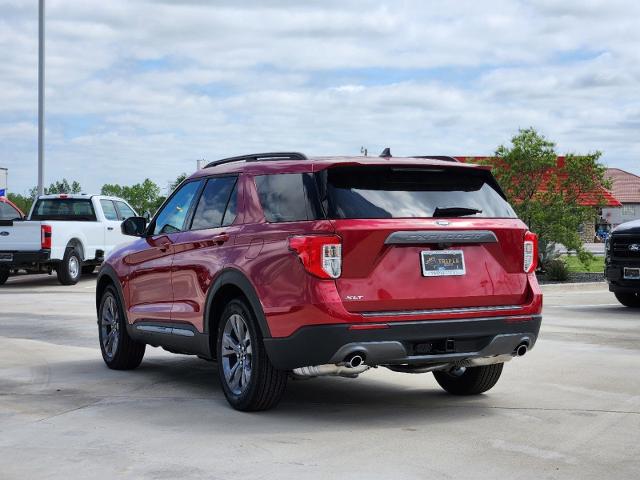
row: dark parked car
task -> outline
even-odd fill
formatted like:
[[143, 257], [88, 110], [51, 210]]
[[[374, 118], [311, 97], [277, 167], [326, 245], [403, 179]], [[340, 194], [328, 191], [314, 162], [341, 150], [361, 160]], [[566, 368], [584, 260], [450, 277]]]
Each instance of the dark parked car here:
[[141, 237], [110, 254], [99, 272], [96, 300], [100, 344], [107, 367], [126, 370], [139, 366], [147, 345], [216, 360], [222, 387], [230, 405], [241, 410], [264, 410], [278, 403], [289, 376], [308, 377], [335, 375], [354, 377], [371, 367], [383, 366], [398, 372], [418, 373], [431, 372], [447, 392], [463, 395], [482, 393], [496, 385], [506, 361], [525, 354], [536, 343], [541, 321], [542, 296], [536, 279], [537, 239], [517, 217], [488, 168], [428, 158], [358, 157], [310, 158], [298, 153], [265, 153], [215, 161], [180, 184], [147, 226], [144, 218], [136, 217], [123, 221], [123, 232]]
[[606, 244], [605, 261], [605, 275], [609, 285], [609, 290], [613, 292], [620, 303], [629, 307], [640, 308], [640, 219], [619, 225], [611, 233]]

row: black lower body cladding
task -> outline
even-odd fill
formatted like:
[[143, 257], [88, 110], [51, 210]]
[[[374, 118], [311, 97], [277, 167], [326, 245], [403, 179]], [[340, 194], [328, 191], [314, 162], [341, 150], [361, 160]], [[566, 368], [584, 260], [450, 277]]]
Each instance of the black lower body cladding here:
[[302, 328], [287, 338], [264, 338], [265, 347], [271, 361], [276, 368], [289, 370], [300, 367], [342, 362], [347, 357], [355, 352], [363, 352], [367, 365], [421, 364], [451, 362], [472, 358], [479, 358], [513, 353], [518, 346], [525, 343], [529, 349], [533, 347], [538, 336], [541, 323], [541, 314], [524, 317], [496, 317], [434, 321], [400, 322], [390, 322], [388, 328], [367, 330], [350, 330], [348, 324], [309, 326]]

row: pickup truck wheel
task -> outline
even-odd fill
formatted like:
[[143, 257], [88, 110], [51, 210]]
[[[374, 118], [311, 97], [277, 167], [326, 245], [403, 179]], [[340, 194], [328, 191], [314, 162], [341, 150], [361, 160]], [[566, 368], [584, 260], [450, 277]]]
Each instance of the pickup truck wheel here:
[[493, 387], [499, 379], [503, 368], [503, 363], [499, 363], [484, 366], [470, 367], [459, 373], [444, 371], [437, 371], [433, 372], [436, 380], [443, 389], [449, 393], [456, 395], [476, 395], [487, 391]]
[[219, 324], [217, 340], [217, 355], [219, 376], [225, 396], [233, 408], [243, 411], [253, 411], [266, 410], [276, 405], [284, 392], [287, 380], [287, 373], [277, 369], [272, 365], [267, 355], [253, 312], [245, 302], [239, 299], [234, 299], [228, 303], [224, 310]]
[[126, 328], [126, 321], [123, 308], [113, 287], [108, 286], [101, 299], [98, 314], [99, 337], [101, 350], [104, 362], [109, 368], [117, 370], [125, 370], [134, 369], [139, 366], [144, 356], [146, 345], [135, 341], [129, 335]]
[[81, 271], [83, 275], [88, 275], [93, 274], [96, 268], [96, 265], [83, 265]]
[[4, 268], [0, 268], [0, 285], [2, 285], [6, 282], [10, 275], [10, 273], [9, 269]]
[[615, 293], [616, 298], [622, 305], [633, 308], [640, 308], [640, 293]]
[[75, 248], [69, 246], [66, 250], [62, 261], [58, 265], [56, 269], [58, 279], [61, 284], [66, 285], [71, 285], [75, 284], [79, 281], [81, 274], [81, 269], [82, 261], [78, 252]]

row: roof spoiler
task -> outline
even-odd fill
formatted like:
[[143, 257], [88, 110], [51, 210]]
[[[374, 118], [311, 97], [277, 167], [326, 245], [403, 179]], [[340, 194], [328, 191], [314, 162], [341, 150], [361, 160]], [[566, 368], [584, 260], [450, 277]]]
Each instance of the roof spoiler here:
[[412, 158], [417, 158], [432, 159], [444, 161], [460, 163], [460, 161], [456, 158], [452, 156], [432, 155], [414, 155], [416, 156], [412, 156]]
[[[410, 158], [415, 158], [432, 159], [444, 161], [453, 162], [459, 163], [459, 160], [454, 157], [450, 156], [434, 155], [415, 155]], [[392, 156], [390, 148], [386, 147], [378, 157], [385, 158], [391, 158]]]

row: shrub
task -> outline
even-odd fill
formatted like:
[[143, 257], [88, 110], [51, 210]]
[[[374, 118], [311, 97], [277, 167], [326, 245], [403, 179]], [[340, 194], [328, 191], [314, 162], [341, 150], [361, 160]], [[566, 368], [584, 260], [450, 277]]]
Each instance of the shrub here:
[[546, 263], [546, 279], [554, 281], [566, 281], [569, 276], [569, 272], [566, 264], [563, 260], [559, 259], [555, 259], [550, 261]]

